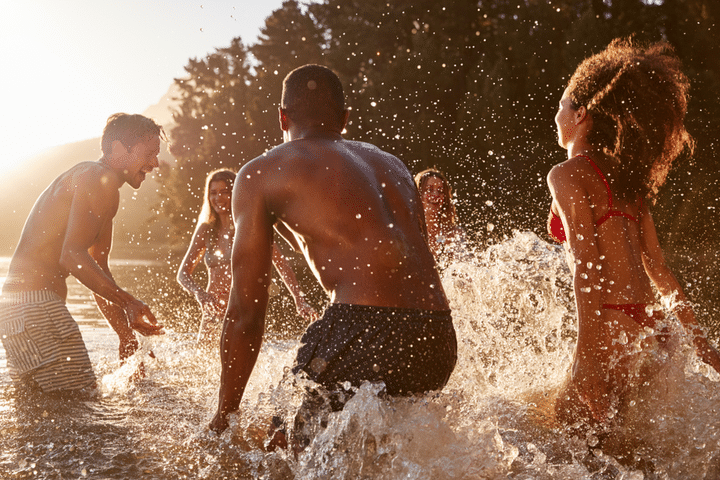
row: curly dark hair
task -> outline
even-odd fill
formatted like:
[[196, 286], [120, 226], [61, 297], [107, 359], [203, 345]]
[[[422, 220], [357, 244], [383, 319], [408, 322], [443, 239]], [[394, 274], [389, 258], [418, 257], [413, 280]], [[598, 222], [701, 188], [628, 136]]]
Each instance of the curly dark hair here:
[[692, 154], [695, 143], [683, 125], [687, 110], [689, 82], [681, 70], [681, 63], [668, 43], [660, 42], [645, 46], [637, 45], [631, 37], [612, 41], [605, 50], [586, 59], [579, 65], [568, 83], [568, 91], [574, 108], [585, 106], [594, 123], [588, 139], [593, 144], [602, 148], [605, 154], [614, 161], [614, 191], [623, 198], [647, 198], [653, 200], [658, 190], [664, 183], [673, 162], [687, 147]]

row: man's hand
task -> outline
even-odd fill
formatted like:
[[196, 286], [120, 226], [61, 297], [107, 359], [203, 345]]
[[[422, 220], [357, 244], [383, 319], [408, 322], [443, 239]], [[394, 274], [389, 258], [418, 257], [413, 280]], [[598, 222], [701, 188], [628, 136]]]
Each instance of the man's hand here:
[[318, 312], [305, 300], [304, 296], [299, 296], [296, 307], [297, 313], [302, 317], [311, 322], [313, 322], [319, 318]]
[[131, 330], [129, 336], [123, 335], [119, 337], [119, 358], [122, 364], [124, 361], [135, 353], [139, 347], [139, 343], [132, 332]]
[[226, 430], [229, 425], [225, 414], [221, 413], [219, 409], [218, 411], [210, 423], [209, 428], [213, 431], [219, 435], [225, 430]]
[[163, 325], [159, 324], [147, 305], [139, 300], [135, 300], [126, 306], [125, 310], [128, 321], [128, 325], [134, 330], [145, 336], [164, 334], [163, 330]]
[[697, 354], [705, 363], [709, 365], [719, 373], [720, 373], [720, 355], [716, 349], [712, 347], [705, 336], [703, 331], [701, 329], [697, 329], [693, 332], [695, 336], [693, 343], [696, 349]]

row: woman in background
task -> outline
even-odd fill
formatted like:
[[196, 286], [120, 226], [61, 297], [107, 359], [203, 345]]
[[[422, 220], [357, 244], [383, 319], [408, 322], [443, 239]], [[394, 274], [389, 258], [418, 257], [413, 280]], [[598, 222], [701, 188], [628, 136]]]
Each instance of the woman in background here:
[[415, 175], [415, 182], [421, 197], [424, 209], [428, 245], [437, 263], [444, 259], [451, 259], [458, 253], [460, 248], [464, 245], [465, 239], [464, 231], [458, 224], [455, 206], [452, 201], [452, 191], [446, 177], [439, 171], [433, 168], [429, 168]]
[[699, 357], [720, 372], [720, 355], [707, 341], [677, 280], [666, 264], [649, 208], [663, 183], [674, 159], [687, 148], [692, 149], [692, 141], [684, 126], [689, 83], [669, 45], [663, 42], [642, 49], [628, 40], [614, 40], [604, 51], [585, 59], [576, 70], [562, 96], [556, 118], [559, 145], [567, 150], [567, 160], [553, 167], [548, 176], [548, 183], [553, 200], [548, 225], [550, 235], [564, 246], [572, 274], [578, 321], [578, 338], [570, 377], [558, 396], [555, 410], [557, 418], [565, 424], [618, 425], [642, 403], [642, 394], [662, 387], [660, 358], [670, 358], [671, 346], [680, 339], [669, 333], [655, 290], [670, 304], [670, 309], [692, 340]]
[[[196, 298], [202, 310], [202, 319], [197, 341], [203, 344], [212, 343], [219, 339], [231, 284], [231, 270], [230, 265], [233, 239], [235, 232], [231, 206], [232, 190], [236, 173], [227, 169], [219, 169], [207, 175], [203, 204], [191, 242], [177, 274], [177, 280], [182, 287]], [[283, 281], [293, 296], [298, 313], [311, 321], [317, 318], [317, 313], [306, 301], [292, 269], [275, 244], [273, 250], [273, 262]], [[208, 273], [208, 283], [206, 289], [199, 286], [191, 276], [202, 258], [204, 260]]]

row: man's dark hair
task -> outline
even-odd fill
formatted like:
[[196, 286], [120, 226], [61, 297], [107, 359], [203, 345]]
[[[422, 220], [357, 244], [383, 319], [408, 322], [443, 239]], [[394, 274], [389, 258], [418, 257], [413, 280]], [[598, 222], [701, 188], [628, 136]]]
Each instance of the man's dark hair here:
[[309, 126], [320, 125], [342, 128], [343, 117], [345, 112], [345, 106], [343, 88], [339, 79], [335, 73], [326, 67], [318, 65], [305, 65], [290, 72], [283, 81], [283, 87], [281, 105], [287, 116], [295, 122]]
[[113, 141], [118, 140], [128, 149], [152, 136], [158, 136], [162, 140], [167, 142], [167, 137], [162, 126], [158, 124], [153, 120], [140, 114], [117, 113], [110, 116], [104, 129], [101, 144], [103, 154], [108, 155], [112, 150], [112, 145]]

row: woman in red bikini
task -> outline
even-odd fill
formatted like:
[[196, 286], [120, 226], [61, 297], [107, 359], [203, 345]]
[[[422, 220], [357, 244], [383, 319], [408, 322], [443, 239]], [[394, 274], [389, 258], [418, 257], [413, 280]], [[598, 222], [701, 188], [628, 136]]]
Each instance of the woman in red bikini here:
[[658, 368], [645, 353], [652, 348], [669, 348], [671, 341], [656, 293], [671, 300], [671, 309], [693, 341], [699, 357], [720, 373], [720, 355], [708, 343], [678, 282], [665, 262], [649, 208], [673, 161], [686, 148], [693, 148], [692, 140], [684, 127], [689, 82], [680, 70], [680, 63], [666, 43], [659, 43], [642, 49], [631, 41], [617, 39], [606, 50], [583, 61], [573, 75], [563, 94], [556, 117], [559, 145], [568, 151], [568, 160], [553, 167], [547, 178], [553, 199], [548, 226], [550, 235], [564, 246], [572, 273], [578, 320], [578, 339], [570, 378], [559, 393], [555, 407], [556, 418], [566, 424], [580, 423], [605, 425], [620, 421], [634, 403], [630, 394], [650, 384]]

